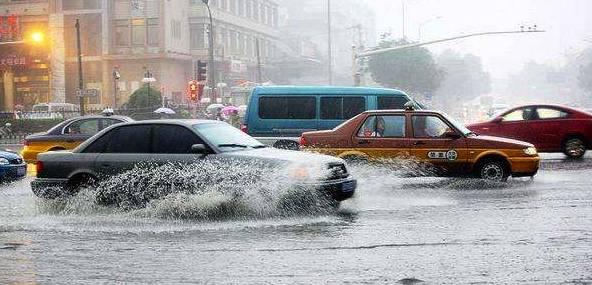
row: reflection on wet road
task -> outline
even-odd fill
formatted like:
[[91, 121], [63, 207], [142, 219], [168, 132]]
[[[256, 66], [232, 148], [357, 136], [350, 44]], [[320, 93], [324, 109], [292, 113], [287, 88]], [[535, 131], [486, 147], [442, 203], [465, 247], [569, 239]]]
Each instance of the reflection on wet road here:
[[421, 279], [429, 284], [500, 283], [580, 284], [592, 282], [592, 179], [592, 158], [579, 161], [564, 161], [561, 156], [546, 156], [539, 174], [535, 179], [515, 179], [506, 184], [490, 184], [475, 180], [409, 177], [389, 168], [369, 166], [352, 166], [352, 171], [360, 180], [358, 198], [344, 203], [338, 213], [264, 218], [237, 217], [222, 221], [164, 219], [146, 212], [152, 210], [122, 211], [99, 207], [80, 198], [58, 206], [34, 198], [26, 180], [0, 188], [0, 283], [72, 283], [76, 282], [193, 283], [362, 283], [392, 284], [397, 282], [411, 284]]

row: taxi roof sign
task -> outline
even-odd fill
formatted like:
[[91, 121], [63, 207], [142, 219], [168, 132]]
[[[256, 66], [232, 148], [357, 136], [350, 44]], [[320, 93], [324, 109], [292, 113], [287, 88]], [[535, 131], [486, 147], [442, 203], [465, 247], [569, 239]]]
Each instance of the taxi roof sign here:
[[404, 104], [404, 109], [407, 111], [413, 111], [415, 110], [415, 106], [414, 102], [410, 101], [408, 101], [408, 102]]

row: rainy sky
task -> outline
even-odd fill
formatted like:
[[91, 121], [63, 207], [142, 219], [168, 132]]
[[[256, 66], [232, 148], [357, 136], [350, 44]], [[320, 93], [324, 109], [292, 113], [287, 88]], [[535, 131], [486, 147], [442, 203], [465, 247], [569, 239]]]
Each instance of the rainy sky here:
[[433, 52], [439, 52], [447, 48], [475, 54], [482, 58], [487, 70], [496, 78], [506, 78], [508, 74], [518, 72], [525, 62], [532, 60], [542, 63], [560, 65], [567, 55], [577, 54], [587, 46], [592, 46], [592, 0], [367, 0], [375, 8], [377, 15], [377, 34], [389, 31], [396, 37], [400, 37], [402, 33], [402, 1], [405, 8], [406, 36], [414, 41], [418, 39], [418, 29], [421, 24], [421, 35], [423, 41], [449, 37], [477, 32], [519, 30], [521, 25], [536, 25], [547, 33], [525, 35], [491, 36], [468, 39], [429, 46]]

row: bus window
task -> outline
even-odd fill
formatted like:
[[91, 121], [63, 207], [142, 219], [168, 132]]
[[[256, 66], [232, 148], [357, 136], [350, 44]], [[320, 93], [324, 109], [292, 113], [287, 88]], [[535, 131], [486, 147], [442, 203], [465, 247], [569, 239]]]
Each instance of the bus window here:
[[379, 110], [400, 109], [404, 109], [404, 105], [409, 101], [407, 97], [401, 96], [379, 96], [378, 98], [378, 102], [377, 109]]
[[365, 97], [322, 97], [320, 105], [320, 118], [327, 120], [340, 120], [349, 119], [365, 111]]
[[262, 119], [316, 119], [316, 97], [308, 96], [304, 97], [289, 97], [261, 97], [259, 100], [259, 117]]

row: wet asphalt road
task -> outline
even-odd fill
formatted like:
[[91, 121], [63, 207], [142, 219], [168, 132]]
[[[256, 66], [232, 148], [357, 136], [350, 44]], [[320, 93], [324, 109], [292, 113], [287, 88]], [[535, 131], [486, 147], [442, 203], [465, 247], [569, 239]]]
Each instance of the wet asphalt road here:
[[[539, 175], [532, 181], [525, 179], [512, 180], [506, 184], [489, 184], [474, 180], [402, 177], [398, 172], [378, 167], [353, 167], [352, 171], [360, 181], [357, 198], [343, 204], [339, 212], [332, 214], [296, 214], [292, 216], [258, 219], [237, 217], [216, 221], [170, 219], [144, 212], [125, 212], [102, 208], [82, 200], [67, 201], [59, 206], [34, 198], [30, 191], [29, 179], [0, 187], [0, 283], [167, 283], [342, 284], [409, 284], [421, 280], [428, 284], [592, 284], [592, 156], [580, 161], [566, 161], [559, 155], [546, 155]], [[173, 208], [187, 206], [173, 203], [166, 206]]]

